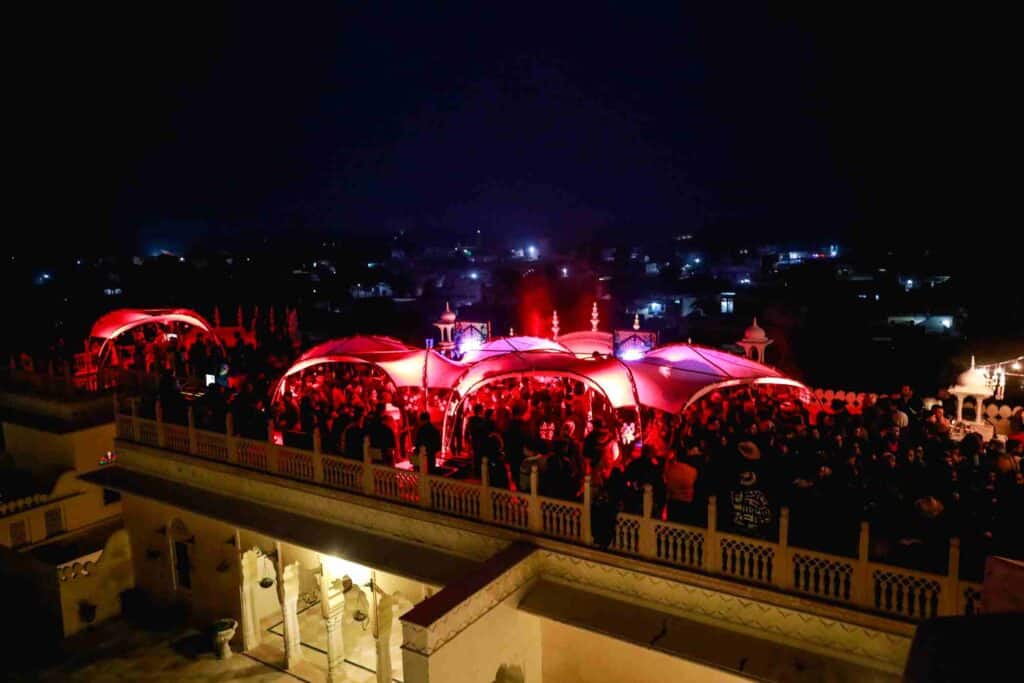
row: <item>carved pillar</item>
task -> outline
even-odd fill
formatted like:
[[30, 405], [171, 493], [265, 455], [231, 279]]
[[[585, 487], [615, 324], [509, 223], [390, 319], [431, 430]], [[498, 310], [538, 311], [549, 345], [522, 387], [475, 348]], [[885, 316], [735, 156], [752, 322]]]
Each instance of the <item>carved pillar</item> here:
[[298, 578], [299, 566], [298, 562], [287, 565], [283, 564], [281, 545], [277, 543], [277, 554], [278, 579], [277, 583], [278, 595], [282, 611], [285, 655], [285, 667], [290, 670], [302, 660], [301, 640], [297, 612], [297, 602], [299, 590]]
[[342, 627], [343, 605], [336, 597], [332, 606], [331, 585], [337, 578], [329, 572], [328, 566], [321, 562], [321, 567], [318, 585], [320, 597], [320, 607], [326, 633], [327, 647], [328, 683], [338, 683], [345, 680], [344, 669], [344, 641]]
[[243, 650], [248, 651], [259, 645], [261, 641], [261, 630], [257, 621], [255, 602], [255, 591], [258, 585], [259, 551], [255, 548], [240, 553], [240, 577], [241, 621], [243, 641]]
[[391, 683], [393, 672], [391, 661], [390, 645], [394, 616], [394, 601], [393, 596], [384, 591], [374, 582], [373, 588], [374, 606], [374, 629], [376, 664], [376, 678], [378, 683]]
[[327, 645], [328, 683], [338, 683], [345, 680], [344, 665], [344, 644], [342, 632], [342, 610], [335, 610], [323, 618], [326, 631]]

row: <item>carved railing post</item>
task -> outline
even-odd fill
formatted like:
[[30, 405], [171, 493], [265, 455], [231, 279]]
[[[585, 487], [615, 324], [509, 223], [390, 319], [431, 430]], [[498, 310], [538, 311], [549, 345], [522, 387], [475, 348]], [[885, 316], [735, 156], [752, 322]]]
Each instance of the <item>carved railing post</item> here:
[[157, 444], [160, 448], [164, 448], [166, 445], [166, 440], [164, 428], [163, 413], [163, 408], [162, 403], [158, 398], [155, 402], [155, 415], [157, 426]]
[[793, 576], [791, 561], [791, 556], [788, 544], [789, 522], [789, 508], [784, 506], [780, 509], [778, 546], [772, 573], [773, 584], [781, 588], [787, 588], [792, 586]]
[[539, 471], [537, 465], [532, 465], [530, 473], [530, 491], [528, 497], [528, 526], [529, 530], [537, 533], [543, 532], [543, 523], [540, 497], [538, 493], [539, 483]]
[[706, 572], [718, 574], [720, 572], [721, 558], [721, 552], [717, 529], [717, 505], [715, 496], [709, 496], [707, 501], [708, 511], [707, 527], [703, 555]]
[[187, 426], [188, 448], [189, 454], [194, 455], [198, 452], [198, 445], [196, 436], [195, 417], [193, 408], [190, 404], [187, 408]]
[[643, 490], [642, 513], [638, 531], [638, 551], [641, 556], [654, 558], [656, 555], [655, 528], [655, 522], [652, 517], [653, 509], [653, 489], [651, 484], [645, 484]]
[[591, 516], [592, 493], [591, 488], [591, 478], [588, 473], [584, 478], [583, 489], [581, 529], [582, 541], [585, 545], [593, 545], [592, 525]]
[[960, 554], [960, 538], [954, 537], [949, 540], [949, 556], [947, 577], [943, 590], [943, 596], [939, 606], [939, 616], [954, 616], [959, 614], [960, 594], [959, 576]]
[[485, 522], [493, 522], [493, 511], [489, 480], [489, 459], [483, 456], [482, 461], [481, 476], [480, 507], [481, 520]]
[[137, 442], [139, 438], [138, 409], [138, 397], [131, 397], [129, 400], [129, 405], [131, 432], [129, 439]]
[[861, 521], [858, 545], [858, 558], [854, 568], [852, 592], [853, 602], [864, 607], [873, 608], [873, 593], [870, 576], [869, 567], [870, 529], [869, 521]]
[[374, 488], [373, 465], [370, 452], [370, 444], [369, 437], [365, 436], [363, 440], [363, 490], [366, 495], [372, 496], [374, 493]]
[[234, 418], [232, 413], [228, 412], [225, 419], [225, 440], [227, 453], [226, 456], [228, 463], [237, 464], [238, 460], [238, 445], [235, 435]]
[[429, 466], [430, 464], [426, 446], [420, 446], [417, 451], [419, 456], [417, 463], [418, 465], [418, 476], [417, 481], [418, 485], [419, 501], [422, 507], [430, 508], [432, 504], [430, 493]]
[[324, 474], [322, 452], [322, 433], [320, 427], [315, 427], [313, 433], [313, 455], [312, 459], [313, 467], [313, 480], [318, 483], [324, 484]]
[[273, 420], [268, 420], [267, 425], [267, 471], [276, 474], [279, 470], [279, 448], [275, 440], [275, 432]]

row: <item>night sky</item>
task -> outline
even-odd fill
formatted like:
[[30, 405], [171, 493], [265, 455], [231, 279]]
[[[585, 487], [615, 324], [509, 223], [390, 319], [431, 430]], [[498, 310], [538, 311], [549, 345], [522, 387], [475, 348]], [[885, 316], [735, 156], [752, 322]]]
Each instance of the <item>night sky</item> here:
[[182, 244], [205, 234], [212, 242], [237, 243], [257, 234], [297, 230], [369, 234], [404, 228], [452, 233], [480, 228], [487, 235], [585, 235], [592, 231], [656, 237], [705, 228], [730, 239], [764, 234], [781, 239], [919, 239], [989, 208], [1000, 187], [977, 182], [982, 157], [998, 137], [987, 123], [990, 92], [977, 75], [977, 35], [966, 18], [907, 11], [825, 13], [752, 3], [590, 3], [568, 6], [460, 3], [329, 3], [202, 3], [190, 8], [144, 3], [25, 18], [24, 29], [37, 37], [15, 70], [16, 164], [27, 190], [14, 199], [25, 206], [25, 246], [100, 250], [133, 241], [137, 250]]

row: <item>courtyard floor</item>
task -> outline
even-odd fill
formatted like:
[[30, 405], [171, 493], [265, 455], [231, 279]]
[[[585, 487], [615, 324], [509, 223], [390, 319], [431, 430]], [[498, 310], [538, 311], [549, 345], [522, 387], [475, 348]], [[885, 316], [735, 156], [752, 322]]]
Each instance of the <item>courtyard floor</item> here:
[[122, 682], [126, 681], [175, 682], [183, 681], [208, 682], [245, 681], [255, 683], [294, 683], [308, 678], [291, 674], [237, 652], [229, 660], [216, 659], [206, 635], [192, 628], [163, 633], [147, 630], [121, 618], [104, 624], [93, 630], [79, 634], [65, 641], [60, 663], [19, 672], [5, 672], [4, 679], [18, 682], [39, 681]]

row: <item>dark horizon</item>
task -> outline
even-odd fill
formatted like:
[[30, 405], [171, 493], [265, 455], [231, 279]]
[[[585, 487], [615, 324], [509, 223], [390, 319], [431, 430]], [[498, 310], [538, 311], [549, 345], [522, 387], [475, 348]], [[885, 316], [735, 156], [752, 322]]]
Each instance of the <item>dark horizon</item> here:
[[[151, 8], [84, 9], [55, 27], [38, 52], [39, 73], [26, 74], [17, 114], [42, 131], [25, 150], [29, 229], [23, 247], [104, 252], [133, 242], [138, 252], [164, 239], [236, 243], [261, 234], [377, 235], [402, 228], [444, 235], [481, 229], [487, 237], [631, 233], [649, 238], [704, 229], [725, 239], [840, 240], [883, 238], [910, 242], [992, 206], [972, 199], [973, 171], [961, 162], [974, 153], [963, 135], [992, 135], [969, 118], [966, 52], [942, 43], [947, 18], [909, 12], [851, 16], [752, 5], [633, 10], [607, 5], [498, 13], [491, 9], [318, 5], [288, 10], [245, 3], [161, 13]], [[58, 227], [69, 234], [55, 245], [51, 238]]]

